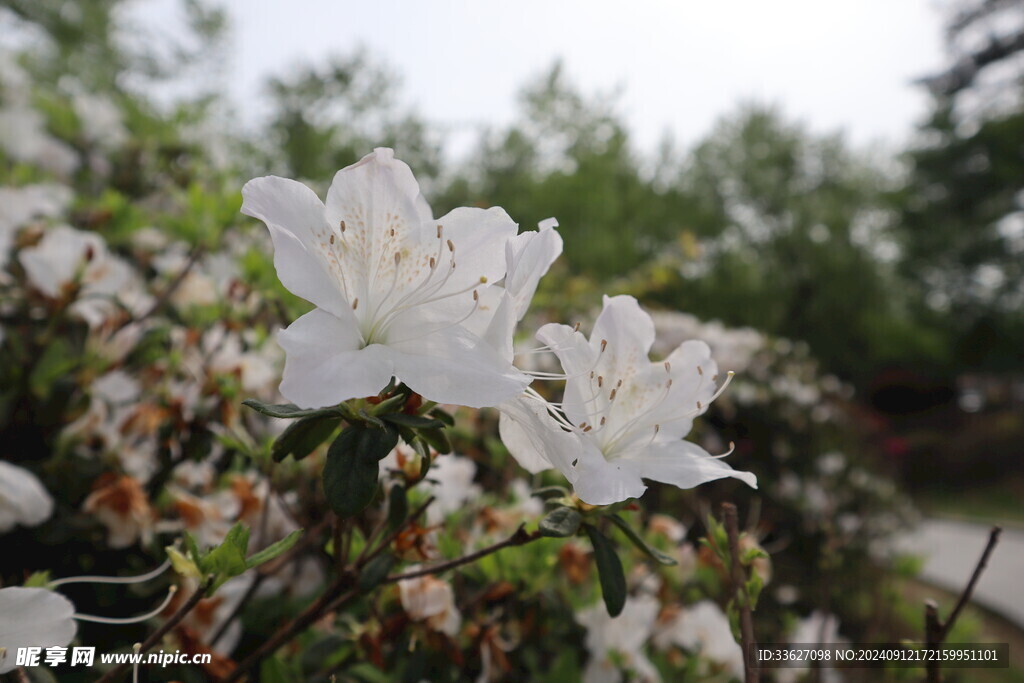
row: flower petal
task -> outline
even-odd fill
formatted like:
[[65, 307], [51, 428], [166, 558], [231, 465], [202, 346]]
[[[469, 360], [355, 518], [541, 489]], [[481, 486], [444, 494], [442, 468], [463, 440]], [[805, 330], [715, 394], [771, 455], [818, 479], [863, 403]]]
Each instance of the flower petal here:
[[459, 291], [472, 286], [483, 278], [493, 283], [505, 276], [507, 266], [505, 248], [506, 243], [517, 235], [518, 226], [503, 209], [496, 207], [485, 209], [460, 206], [436, 221], [443, 226], [443, 233], [455, 247], [454, 255], [457, 266], [441, 293]]
[[318, 309], [304, 315], [278, 334], [278, 341], [287, 354], [280, 391], [287, 399], [304, 408], [314, 408], [335, 405], [345, 400], [375, 395], [386, 386], [395, 372], [387, 347], [372, 345], [362, 349], [358, 330], [327, 312]]
[[0, 460], [0, 533], [8, 531], [17, 524], [28, 526], [37, 526], [49, 518], [53, 512], [54, 501], [43, 485], [33, 473], [26, 469]]
[[514, 299], [516, 320], [522, 320], [536, 291], [540, 278], [547, 273], [551, 265], [562, 252], [563, 244], [561, 236], [552, 228], [558, 224], [553, 218], [543, 221], [536, 232], [530, 231], [512, 237], [506, 244], [506, 271], [505, 288]]
[[63, 647], [72, 641], [76, 631], [76, 625], [73, 619], [74, 605], [62, 595], [43, 588], [8, 587], [0, 590], [0, 651], [7, 650], [0, 658], [0, 675], [16, 669], [16, 654], [19, 647]]
[[274, 247], [274, 261], [279, 279], [289, 291], [340, 317], [351, 316], [350, 305], [342, 290], [341, 282], [325, 259], [324, 240], [329, 240], [331, 231], [324, 214], [324, 206], [313, 191], [299, 182], [274, 176], [251, 179], [243, 188], [242, 213], [263, 221], [268, 227]]
[[428, 400], [477, 408], [495, 406], [520, 393], [530, 383], [530, 379], [509, 363], [500, 350], [489, 345], [460, 327], [454, 326], [388, 346], [388, 354], [394, 363], [395, 375]]
[[753, 488], [757, 489], [757, 479], [753, 473], [734, 470], [720, 458], [713, 457], [698, 445], [682, 440], [673, 440], [650, 445], [636, 455], [624, 456], [614, 461], [625, 469], [633, 471], [638, 476], [673, 485], [682, 488], [692, 488], [704, 483], [727, 477], [739, 479]]

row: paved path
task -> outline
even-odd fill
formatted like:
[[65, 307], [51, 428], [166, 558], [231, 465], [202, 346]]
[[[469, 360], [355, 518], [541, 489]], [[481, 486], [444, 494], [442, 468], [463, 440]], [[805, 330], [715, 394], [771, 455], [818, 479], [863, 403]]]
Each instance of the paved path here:
[[[900, 551], [913, 553], [926, 559], [920, 576], [925, 581], [959, 594], [966, 585], [988, 540], [990, 527], [976, 523], [939, 519], [928, 519], [923, 521], [915, 531], [898, 540], [896, 546]], [[1004, 616], [1019, 626], [1024, 627], [1024, 529], [1004, 527], [999, 543], [994, 550], [974, 592], [973, 601]]]

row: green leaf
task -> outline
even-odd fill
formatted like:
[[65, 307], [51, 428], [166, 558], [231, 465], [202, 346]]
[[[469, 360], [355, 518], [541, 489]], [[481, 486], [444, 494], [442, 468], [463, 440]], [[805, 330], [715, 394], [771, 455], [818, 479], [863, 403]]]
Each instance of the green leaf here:
[[262, 550], [255, 553], [246, 559], [246, 563], [249, 568], [253, 568], [271, 560], [281, 555], [295, 545], [301, 537], [304, 530], [300, 529], [292, 532], [287, 536]]
[[623, 567], [612, 542], [595, 527], [584, 523], [583, 527], [589, 537], [594, 550], [594, 556], [604, 601], [609, 615], [615, 617], [620, 614], [624, 606], [627, 594], [626, 583]]
[[569, 496], [569, 492], [565, 487], [554, 485], [540, 488], [532, 491], [531, 496], [543, 498], [563, 497], [567, 498]]
[[358, 580], [358, 588], [360, 592], [367, 593], [380, 584], [387, 576], [396, 562], [396, 558], [389, 553], [385, 552], [373, 558], [361, 571]]
[[427, 414], [448, 426], [454, 426], [455, 422], [454, 417], [445, 411], [439, 408], [434, 408]]
[[452, 449], [449, 441], [446, 435], [442, 429], [423, 429], [419, 431], [420, 437], [431, 447], [439, 453], [444, 454], [450, 453]]
[[29, 377], [29, 387], [33, 395], [44, 399], [49, 396], [57, 380], [69, 374], [76, 366], [78, 358], [68, 341], [59, 337], [48, 344], [42, 354], [36, 362]]
[[413, 415], [402, 413], [392, 413], [379, 416], [384, 420], [391, 423], [415, 429], [440, 429], [446, 425], [442, 421], [421, 415]]
[[408, 399], [407, 395], [403, 393], [399, 393], [386, 399], [375, 405], [371, 409], [374, 415], [383, 417], [383, 414], [391, 413], [402, 408]]
[[357, 418], [381, 429], [386, 429], [386, 424], [379, 418], [370, 414], [364, 409], [360, 408], [357, 412]]
[[751, 610], [755, 610], [760, 595], [763, 587], [763, 583], [760, 576], [755, 572], [746, 582], [745, 588]]
[[749, 547], [741, 553], [741, 564], [745, 566], [750, 566], [754, 560], [762, 558], [768, 558], [769, 554], [759, 547], [753, 546], [755, 547]]
[[390, 490], [389, 494], [387, 523], [390, 528], [394, 529], [404, 522], [408, 514], [408, 500], [405, 487], [400, 484], [394, 484]]
[[215, 575], [215, 579], [209, 591], [210, 596], [226, 581], [245, 572], [248, 568], [245, 556], [245, 550], [241, 548], [229, 538], [210, 551], [201, 561], [199, 565], [204, 575]]
[[274, 442], [272, 450], [272, 456], [275, 461], [279, 462], [290, 454], [297, 460], [303, 459], [330, 437], [337, 427], [340, 419], [339, 415], [328, 416], [320, 415], [315, 415], [299, 419], [291, 424]]
[[243, 401], [243, 405], [251, 408], [262, 414], [272, 417], [286, 419], [293, 419], [314, 416], [338, 416], [345, 417], [346, 413], [339, 407], [335, 407], [312, 409], [303, 409], [293, 404], [268, 404], [251, 398]]
[[360, 512], [368, 506], [376, 493], [378, 485], [379, 461], [397, 445], [398, 435], [395, 431], [375, 429], [362, 424], [353, 424], [341, 432], [329, 448], [322, 479], [325, 496], [332, 509], [342, 518], [350, 517]]
[[676, 560], [646, 543], [646, 542], [627, 522], [617, 515], [608, 515], [607, 518], [613, 522], [637, 548], [661, 564], [667, 566], [673, 566], [677, 564]]
[[44, 588], [48, 586], [51, 580], [49, 570], [45, 571], [41, 571], [35, 572], [28, 577], [22, 587], [29, 587]]
[[573, 536], [578, 532], [582, 519], [580, 512], [575, 508], [565, 507], [558, 507], [548, 514], [539, 522], [538, 527], [543, 536], [563, 538]]

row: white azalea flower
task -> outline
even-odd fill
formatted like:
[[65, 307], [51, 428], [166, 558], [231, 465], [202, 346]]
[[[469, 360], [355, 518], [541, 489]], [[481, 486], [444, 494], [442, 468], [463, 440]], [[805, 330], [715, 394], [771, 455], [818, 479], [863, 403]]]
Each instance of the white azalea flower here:
[[439, 524], [450, 514], [460, 509], [469, 501], [479, 497], [481, 493], [481, 487], [473, 482], [476, 474], [476, 464], [469, 458], [456, 455], [441, 455], [436, 458], [427, 475], [427, 479], [421, 485], [424, 491], [435, 497], [435, 501], [427, 510], [427, 520], [430, 525]]
[[326, 206], [304, 184], [276, 177], [257, 178], [244, 186], [242, 212], [265, 221], [271, 233], [278, 275], [287, 289], [318, 306], [278, 335], [287, 357], [281, 391], [286, 398], [303, 407], [319, 407], [378, 393], [395, 376], [429, 400], [475, 407], [495, 405], [521, 392], [530, 379], [513, 367], [504, 351], [512, 342], [484, 340], [465, 324], [481, 306], [511, 295], [495, 284], [507, 275], [506, 242], [516, 234], [517, 226], [502, 209], [460, 208], [435, 221], [410, 169], [387, 149], [380, 149], [337, 173], [327, 195]]
[[0, 461], [0, 534], [9, 531], [17, 525], [29, 527], [37, 526], [47, 520], [53, 512], [54, 501], [38, 478], [28, 470], [5, 461]]
[[589, 341], [572, 327], [556, 324], [544, 325], [536, 336], [557, 355], [567, 376], [564, 398], [558, 410], [532, 392], [501, 405], [501, 438], [520, 464], [533, 473], [555, 466], [567, 477], [581, 499], [590, 504], [605, 505], [640, 496], [646, 489], [643, 477], [687, 488], [724, 477], [735, 477], [756, 488], [756, 478], [752, 473], [739, 472], [682, 437], [689, 433], [694, 417], [704, 412], [720, 391], [716, 386], [717, 367], [706, 344], [699, 341], [685, 341], [661, 363], [651, 363], [648, 354], [655, 336], [652, 321], [631, 296], [606, 298]]
[[727, 670], [735, 677], [742, 678], [744, 673], [742, 648], [733, 637], [728, 618], [718, 605], [708, 600], [703, 600], [693, 605], [685, 607], [666, 623], [660, 625], [654, 637], [654, 642], [657, 647], [664, 649], [674, 645], [682, 648], [693, 654], [698, 655]]
[[0, 206], [4, 207], [0, 215], [0, 267], [6, 266], [9, 253], [16, 231], [35, 218], [52, 218], [62, 214], [74, 195], [69, 187], [57, 184], [37, 184], [20, 187], [0, 187]]
[[103, 475], [97, 482], [92, 493], [83, 501], [82, 508], [84, 512], [91, 514], [108, 529], [108, 544], [113, 548], [123, 548], [133, 545], [137, 540], [148, 541], [154, 530], [155, 516], [145, 492], [137, 479], [130, 476]]
[[139, 277], [125, 261], [109, 253], [102, 238], [96, 233], [80, 231], [67, 226], [58, 226], [47, 231], [39, 243], [20, 252], [19, 258], [32, 285], [48, 297], [56, 299], [62, 296], [69, 285], [78, 282], [82, 288], [70, 310], [95, 328], [116, 311], [115, 298], [133, 310], [140, 310], [148, 306], [150, 299], [144, 291]]
[[43, 588], [9, 587], [0, 589], [0, 675], [16, 669], [16, 655], [18, 648], [31, 647], [63, 647], [69, 644], [74, 637], [77, 626], [73, 618], [75, 609], [73, 603], [62, 595]]
[[[398, 582], [400, 597], [403, 608], [413, 620], [426, 622], [430, 628], [453, 637], [458, 634], [461, 623], [461, 615], [454, 601], [454, 593], [450, 584], [433, 576], [427, 575]], [[418, 567], [412, 566], [411, 571]]]
[[660, 677], [656, 669], [643, 652], [644, 645], [652, 634], [652, 628], [659, 611], [658, 599], [648, 595], [628, 598], [621, 613], [616, 617], [610, 617], [603, 604], [596, 605], [578, 613], [576, 617], [578, 622], [587, 629], [586, 644], [590, 657], [582, 678], [587, 683], [616, 683], [622, 680], [619, 664], [637, 675], [636, 680], [647, 682], [660, 681]]

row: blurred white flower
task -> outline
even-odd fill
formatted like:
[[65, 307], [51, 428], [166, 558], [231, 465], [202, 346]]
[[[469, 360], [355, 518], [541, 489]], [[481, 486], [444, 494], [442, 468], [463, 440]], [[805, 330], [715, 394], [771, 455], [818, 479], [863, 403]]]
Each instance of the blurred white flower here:
[[[430, 628], [453, 637], [458, 634], [461, 623], [461, 615], [454, 602], [454, 593], [450, 584], [432, 575], [398, 581], [401, 603], [404, 609], [413, 620], [426, 622]], [[414, 566], [409, 569], [414, 572], [418, 567]]]
[[0, 459], [0, 534], [9, 531], [17, 525], [29, 527], [37, 526], [47, 520], [53, 513], [54, 503], [53, 499], [38, 478], [28, 470]]
[[84, 139], [108, 151], [121, 147], [128, 140], [128, 132], [123, 123], [120, 108], [108, 97], [79, 90], [72, 95], [72, 106], [79, 121]]
[[69, 644], [74, 637], [77, 627], [73, 617], [75, 609], [73, 603], [62, 595], [43, 588], [8, 587], [0, 589], [0, 675], [16, 669], [16, 655], [19, 648], [32, 647], [63, 647]]
[[93, 491], [83, 502], [83, 511], [92, 515], [108, 529], [108, 544], [113, 548], [125, 548], [140, 540], [147, 541], [152, 535], [155, 520], [155, 516], [148, 499], [138, 480], [130, 476], [103, 475], [97, 483]]
[[30, 221], [39, 218], [51, 218], [59, 216], [65, 211], [72, 198], [73, 194], [70, 188], [55, 183], [30, 185], [21, 187], [0, 187], [0, 223], [0, 267], [6, 266], [15, 233]]
[[728, 618], [718, 605], [708, 599], [680, 609], [669, 621], [660, 624], [654, 637], [654, 642], [661, 650], [675, 645], [694, 655], [698, 655], [725, 669], [738, 678], [743, 678], [743, 650], [733, 637]]
[[644, 646], [652, 634], [652, 630], [659, 611], [659, 603], [653, 596], [643, 595], [627, 598], [621, 613], [616, 617], [610, 617], [604, 605], [598, 604], [576, 614], [577, 621], [587, 629], [586, 644], [590, 657], [582, 678], [587, 683], [615, 683], [624, 680], [620, 670], [620, 665], [637, 676], [633, 679], [646, 682], [661, 681], [657, 670], [644, 653]]
[[484, 340], [464, 324], [497, 294], [510, 295], [495, 284], [507, 274], [506, 242], [516, 234], [517, 226], [502, 209], [460, 208], [435, 221], [408, 166], [383, 147], [336, 174], [324, 205], [311, 190], [300, 183], [276, 177], [256, 178], [243, 187], [243, 212], [266, 222], [273, 240], [277, 273], [287, 289], [318, 306], [278, 335], [287, 356], [281, 394], [302, 407], [319, 407], [378, 393], [394, 376], [430, 400], [479, 407], [498, 404], [523, 390], [530, 379], [514, 368], [504, 351], [512, 342]]
[[57, 299], [65, 294], [68, 287], [78, 284], [81, 288], [70, 309], [92, 327], [96, 327], [118, 310], [117, 301], [134, 311], [140, 311], [149, 305], [150, 297], [144, 291], [140, 278], [125, 261], [109, 253], [103, 239], [96, 233], [80, 231], [67, 226], [60, 226], [47, 230], [38, 244], [21, 250], [19, 259], [32, 285], [48, 297]]
[[46, 129], [46, 121], [40, 113], [26, 103], [14, 103], [0, 108], [0, 147], [11, 159], [29, 164], [37, 165], [61, 178], [68, 178], [79, 166], [79, 159], [77, 154], [70, 146], [49, 134]]
[[420, 485], [423, 490], [434, 496], [435, 500], [427, 509], [426, 513], [428, 524], [439, 524], [450, 514], [462, 508], [466, 502], [479, 497], [481, 493], [481, 487], [473, 482], [477, 469], [474, 462], [466, 457], [451, 454], [437, 456], [428, 472], [426, 480]]
[[651, 363], [648, 354], [655, 335], [651, 319], [631, 296], [606, 297], [589, 341], [572, 327], [549, 323], [536, 334], [558, 357], [567, 376], [563, 403], [557, 409], [532, 392], [501, 405], [501, 439], [523, 467], [534, 473], [554, 466], [566, 476], [581, 499], [590, 504], [605, 505], [640, 496], [646, 489], [643, 477], [687, 488], [724, 477], [735, 477], [756, 488], [755, 475], [737, 471], [683, 437], [689, 433], [694, 417], [704, 412], [717, 395], [717, 367], [706, 344], [699, 341], [685, 341], [662, 363]]

